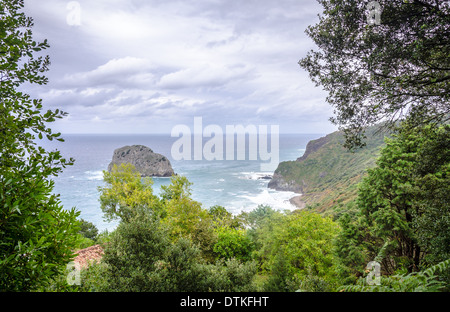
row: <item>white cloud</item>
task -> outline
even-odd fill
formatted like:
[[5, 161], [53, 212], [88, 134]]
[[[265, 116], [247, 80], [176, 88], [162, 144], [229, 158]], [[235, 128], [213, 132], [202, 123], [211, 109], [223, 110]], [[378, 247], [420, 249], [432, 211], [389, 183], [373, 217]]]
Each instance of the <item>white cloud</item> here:
[[104, 64], [99, 66], [91, 71], [74, 73], [65, 75], [62, 81], [63, 84], [74, 86], [89, 86], [87, 87], [105, 85], [121, 85], [127, 83], [141, 83], [143, 79], [145, 81], [153, 81], [153, 76], [151, 73], [151, 65], [149, 60], [131, 57], [126, 57], [119, 59], [113, 59]]
[[[51, 83], [39, 93], [47, 105], [69, 111], [71, 118], [61, 125], [71, 130], [103, 132], [120, 128], [118, 124], [135, 126], [136, 131], [149, 131], [190, 119], [194, 116], [203, 116], [211, 123], [245, 123], [249, 121], [265, 124], [274, 123], [291, 124], [295, 131], [307, 131], [306, 126], [296, 124], [309, 120], [328, 126], [331, 109], [325, 102], [325, 94], [311, 83], [307, 74], [296, 63], [313, 45], [304, 33], [304, 29], [315, 21], [319, 6], [311, 0], [251, 1], [223, 0], [208, 1], [204, 0], [80, 0], [82, 26], [74, 27], [66, 24], [67, 0], [32, 1], [27, 0], [27, 13], [36, 19], [35, 29], [40, 38], [49, 38], [52, 64], [50, 73]], [[82, 127], [82, 122], [94, 119], [96, 126]]]
[[187, 68], [176, 72], [167, 74], [162, 77], [158, 85], [160, 88], [176, 89], [192, 87], [223, 87], [226, 83], [235, 82], [249, 75], [251, 71], [250, 66], [242, 65], [227, 66], [212, 64], [205, 64], [194, 67]]

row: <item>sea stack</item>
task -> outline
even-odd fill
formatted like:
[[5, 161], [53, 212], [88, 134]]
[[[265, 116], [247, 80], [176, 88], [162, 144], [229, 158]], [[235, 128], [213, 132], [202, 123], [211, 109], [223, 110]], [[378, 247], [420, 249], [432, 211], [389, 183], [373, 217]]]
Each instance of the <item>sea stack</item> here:
[[175, 175], [174, 171], [168, 159], [164, 156], [154, 152], [148, 147], [141, 145], [134, 145], [130, 146], [126, 146], [116, 149], [114, 152], [112, 160], [108, 167], [108, 172], [112, 170], [114, 164], [119, 165], [123, 163], [129, 163], [135, 166], [142, 177], [169, 177]]

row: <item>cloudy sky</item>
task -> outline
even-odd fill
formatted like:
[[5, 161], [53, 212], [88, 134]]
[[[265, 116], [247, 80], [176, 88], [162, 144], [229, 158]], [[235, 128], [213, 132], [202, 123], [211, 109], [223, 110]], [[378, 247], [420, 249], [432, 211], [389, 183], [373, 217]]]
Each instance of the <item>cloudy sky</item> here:
[[204, 126], [209, 124], [228, 125], [279, 125], [282, 133], [327, 133], [336, 129], [328, 120], [332, 115], [332, 108], [325, 102], [326, 94], [311, 82], [308, 75], [297, 63], [314, 45], [304, 32], [307, 26], [317, 22], [321, 7], [315, 0], [83, 0], [76, 1], [54, 0], [25, 0], [25, 12], [35, 20], [33, 31], [36, 40], [48, 39], [51, 46], [46, 52], [51, 58], [52, 64], [47, 74], [50, 80], [49, 85], [29, 88], [32, 95], [43, 99], [47, 108], [58, 108], [68, 112], [70, 116], [51, 127], [64, 133], [169, 133], [173, 127], [179, 124], [193, 125], [194, 117], [203, 117]]

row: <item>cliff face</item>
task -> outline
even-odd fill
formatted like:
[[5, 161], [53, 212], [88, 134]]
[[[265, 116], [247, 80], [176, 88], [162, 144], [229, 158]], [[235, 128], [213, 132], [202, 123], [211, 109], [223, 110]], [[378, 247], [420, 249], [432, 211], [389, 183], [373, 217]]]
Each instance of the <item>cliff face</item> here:
[[303, 191], [302, 186], [298, 184], [298, 182], [294, 180], [289, 180], [285, 178], [282, 174], [276, 171], [275, 172], [272, 178], [269, 182], [268, 187], [272, 189], [274, 189], [278, 191], [288, 191], [298, 193], [302, 193]]
[[[274, 173], [271, 181], [269, 182], [268, 187], [279, 191], [288, 191], [303, 194], [308, 187], [308, 184], [305, 179], [299, 179], [300, 176], [294, 176], [290, 175], [282, 169], [286, 166], [285, 165], [292, 162], [282, 162], [278, 167]], [[300, 163], [306, 161], [311, 154], [320, 153], [320, 149], [331, 140], [329, 137], [333, 135], [327, 135], [327, 136], [314, 140], [308, 142], [304, 154], [295, 161]], [[326, 173], [321, 173], [322, 176]]]
[[123, 163], [128, 163], [133, 164], [143, 177], [169, 177], [175, 174], [169, 160], [163, 155], [155, 153], [148, 147], [141, 145], [134, 145], [132, 146], [125, 146], [115, 150], [113, 156], [112, 161], [108, 167], [108, 172], [112, 169], [114, 164], [119, 165]]
[[297, 158], [297, 161], [301, 161], [306, 160], [309, 155], [316, 152], [324, 145], [330, 141], [330, 135], [327, 135], [327, 136], [314, 140], [308, 142], [304, 153], [301, 157]]
[[337, 204], [344, 204], [350, 200], [354, 199], [357, 193], [357, 183], [361, 180], [367, 169], [374, 166], [380, 149], [384, 144], [384, 134], [375, 134], [375, 128], [369, 128], [367, 132], [366, 147], [358, 150], [353, 153], [345, 149], [342, 145], [345, 139], [343, 133], [338, 131], [308, 143], [304, 154], [295, 161], [289, 161], [280, 163], [267, 187], [282, 191], [290, 191], [302, 194], [300, 198], [303, 203], [312, 206], [317, 205], [320, 211], [324, 211]]

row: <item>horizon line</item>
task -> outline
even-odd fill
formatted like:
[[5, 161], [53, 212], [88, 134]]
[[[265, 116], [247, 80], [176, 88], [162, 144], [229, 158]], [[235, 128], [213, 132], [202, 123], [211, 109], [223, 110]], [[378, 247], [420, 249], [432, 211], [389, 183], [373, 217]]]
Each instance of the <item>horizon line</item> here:
[[[62, 136], [67, 135], [166, 135], [171, 136], [171, 133], [165, 133], [161, 132], [161, 133], [156, 132], [150, 133], [107, 133], [101, 132], [83, 133], [69, 132], [65, 133], [58, 131], [60, 132]], [[278, 134], [295, 135], [322, 135], [327, 134], [329, 133], [321, 132], [323, 133], [315, 132], [281, 132]], [[202, 133], [191, 133], [191, 135], [200, 134]], [[225, 133], [222, 135], [226, 135]], [[244, 133], [247, 134], [249, 133]]]

